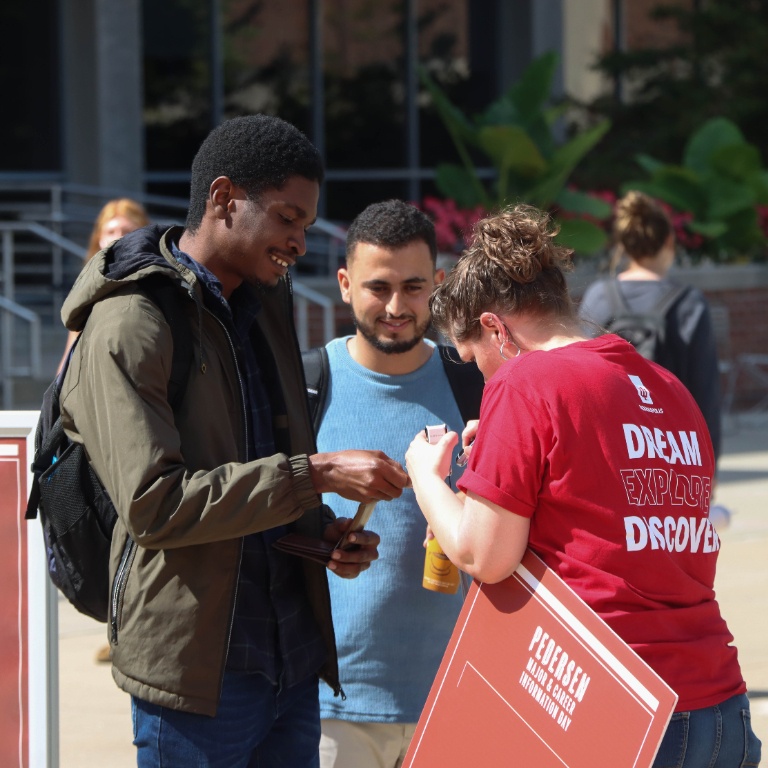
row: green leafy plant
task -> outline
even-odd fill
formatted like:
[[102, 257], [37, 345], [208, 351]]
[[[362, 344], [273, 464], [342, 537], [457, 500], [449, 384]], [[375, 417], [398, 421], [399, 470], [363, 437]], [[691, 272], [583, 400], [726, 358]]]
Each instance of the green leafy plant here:
[[688, 137], [709, 118], [726, 115], [737, 124], [747, 140], [759, 148], [763, 157], [768, 158], [768, 101], [765, 97], [765, 85], [768, 79], [768, 0], [707, 0], [703, 2], [624, 3], [628, 10], [632, 5], [632, 24], [641, 24], [645, 32], [632, 45], [608, 48], [598, 56], [594, 69], [615, 87], [601, 89], [599, 96], [584, 105], [586, 118], [606, 117], [611, 120], [611, 130], [590, 162], [577, 169], [575, 182], [582, 188], [618, 188], [623, 181], [636, 175], [634, 156], [640, 151], [669, 163], [678, 162]]
[[[605, 134], [610, 125], [607, 119], [563, 142], [557, 142], [554, 127], [563, 113], [564, 105], [548, 106], [558, 57], [551, 51], [533, 61], [514, 85], [480, 114], [470, 119], [453, 104], [425, 69], [420, 72], [422, 81], [455, 146], [461, 164], [440, 164], [436, 170], [436, 184], [441, 194], [455, 201], [459, 208], [470, 209], [480, 206], [488, 210], [519, 201], [554, 211], [561, 229], [558, 241], [582, 253], [593, 253], [604, 247], [607, 237], [604, 229], [590, 219], [602, 220], [610, 215], [610, 207], [604, 201], [567, 187], [568, 181], [576, 167]], [[479, 155], [493, 167], [495, 174], [491, 184], [482, 180], [473, 157]], [[571, 215], [559, 216], [560, 211]]]
[[637, 161], [648, 175], [649, 179], [626, 182], [622, 187], [623, 192], [633, 189], [645, 192], [668, 203], [677, 210], [691, 213], [692, 219], [686, 223], [687, 229], [704, 237], [704, 250], [718, 260], [731, 260], [735, 255], [750, 256], [765, 248], [767, 238], [760, 225], [759, 207], [768, 203], [768, 172], [763, 168], [758, 148], [746, 141], [738, 126], [727, 118], [720, 117], [707, 120], [690, 138], [685, 147], [681, 164], [666, 164], [643, 154], [637, 156]]

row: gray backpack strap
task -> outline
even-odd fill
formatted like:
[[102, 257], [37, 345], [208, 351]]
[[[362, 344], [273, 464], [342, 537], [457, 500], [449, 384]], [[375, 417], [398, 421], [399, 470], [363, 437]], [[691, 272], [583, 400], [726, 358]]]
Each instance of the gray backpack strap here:
[[670, 290], [660, 298], [654, 306], [654, 311], [658, 313], [660, 316], [665, 317], [674, 304], [689, 290], [690, 286], [678, 284], [673, 284]]

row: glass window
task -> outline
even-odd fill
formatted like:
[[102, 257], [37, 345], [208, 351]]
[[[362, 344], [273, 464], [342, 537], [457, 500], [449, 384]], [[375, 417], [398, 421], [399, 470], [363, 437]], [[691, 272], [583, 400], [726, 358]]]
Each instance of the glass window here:
[[330, 169], [375, 167], [391, 168], [404, 166], [406, 156], [404, 99], [405, 77], [404, 24], [403, 3], [375, 2], [368, 0], [326, 0], [324, 33], [325, 49], [325, 118], [327, 162]]
[[309, 67], [310, 47], [309, 13], [307, 0], [282, 0], [278, 3], [266, 3], [261, 0], [221, 0], [221, 26], [223, 69], [224, 111], [226, 118], [261, 112], [279, 116], [309, 134], [310, 107]]
[[143, 5], [144, 85], [144, 110], [146, 146], [146, 168], [149, 172], [156, 171], [181, 170], [188, 172], [196, 150], [211, 128], [211, 88], [209, 3], [192, 0], [147, 0]]
[[[419, 62], [445, 91], [451, 100], [471, 114], [475, 106], [473, 96], [478, 90], [485, 93], [486, 89], [471, 77], [475, 62], [470, 60], [470, 17], [468, 0], [457, 0], [448, 4], [434, 2], [425, 4], [427, 19], [420, 25], [419, 44]], [[432, 168], [442, 162], [457, 161], [456, 151], [445, 128], [433, 108], [425, 108], [429, 102], [425, 95], [420, 99], [420, 132], [421, 166]], [[435, 11], [426, 10], [431, 6], [436, 6]], [[491, 44], [483, 49], [492, 49]]]
[[[431, 188], [430, 169], [440, 162], [456, 160], [452, 140], [423, 95], [416, 66], [425, 65], [456, 103], [471, 114], [483, 105], [475, 103], [494, 94], [497, 28], [491, 0], [420, 0], [412, 3], [371, 0], [316, 0], [321, 10], [319, 39], [313, 39], [311, 0], [283, 0], [279, 3], [265, 3], [261, 0], [152, 0], [144, 3], [145, 49], [145, 107], [147, 122], [147, 171], [158, 180], [157, 170], [187, 174], [195, 151], [218, 117], [264, 112], [277, 115], [298, 126], [323, 149], [328, 171], [324, 216], [337, 221], [350, 221], [366, 204], [389, 197], [418, 197]], [[321, 104], [314, 100], [313, 43], [321, 45]], [[219, 37], [212, 36], [211, 7], [219, 6]], [[154, 190], [172, 194], [175, 190], [154, 186]], [[323, 133], [313, 136], [314, 125]]]
[[3, 33], [0, 49], [0, 80], [3, 90], [4, 117], [0, 122], [0, 171], [61, 171], [61, 165], [59, 76], [60, 62], [58, 3], [54, 0], [41, 0], [34, 5], [34, 13], [30, 12], [31, 5], [25, 0], [1, 0], [0, 5], [0, 29]]

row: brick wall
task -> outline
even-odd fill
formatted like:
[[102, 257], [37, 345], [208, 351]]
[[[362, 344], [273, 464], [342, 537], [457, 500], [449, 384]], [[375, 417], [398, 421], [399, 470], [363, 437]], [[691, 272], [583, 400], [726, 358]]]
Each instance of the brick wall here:
[[[766, 356], [767, 364], [763, 367], [768, 376], [768, 285], [750, 288], [713, 289], [709, 288], [703, 291], [712, 305], [718, 304], [727, 308], [730, 320], [730, 337], [731, 355], [737, 366], [737, 376], [735, 390], [734, 409], [739, 410], [755, 404], [768, 394], [767, 390], [756, 377], [752, 376], [744, 366], [737, 363], [741, 354], [761, 354]], [[721, 358], [727, 357], [727, 348], [720, 347]]]
[[[309, 321], [309, 346], [312, 347], [324, 344], [323, 335], [323, 313], [320, 305], [309, 305], [308, 311]], [[348, 305], [341, 303], [341, 298], [335, 308], [335, 324], [337, 336], [353, 333], [351, 315]]]

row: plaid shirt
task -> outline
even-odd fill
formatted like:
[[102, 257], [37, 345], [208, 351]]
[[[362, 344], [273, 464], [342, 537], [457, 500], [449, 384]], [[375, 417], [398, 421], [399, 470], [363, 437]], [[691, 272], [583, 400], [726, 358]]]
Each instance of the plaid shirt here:
[[[302, 569], [296, 558], [278, 551], [270, 545], [287, 531], [281, 526], [263, 532], [244, 536], [235, 611], [226, 666], [229, 670], [262, 674], [274, 684], [294, 685], [317, 671], [325, 659], [325, 648], [306, 596]], [[194, 272], [204, 289], [206, 307], [222, 322], [232, 341], [243, 386], [249, 420], [248, 460], [261, 458], [275, 454], [272, 426], [272, 405], [261, 373], [262, 369], [274, 364], [267, 344], [260, 344], [254, 323], [260, 309], [260, 304], [254, 290], [244, 284], [234, 291], [228, 302], [222, 295], [220, 282], [209, 270], [173, 245], [173, 254], [183, 264]]]

